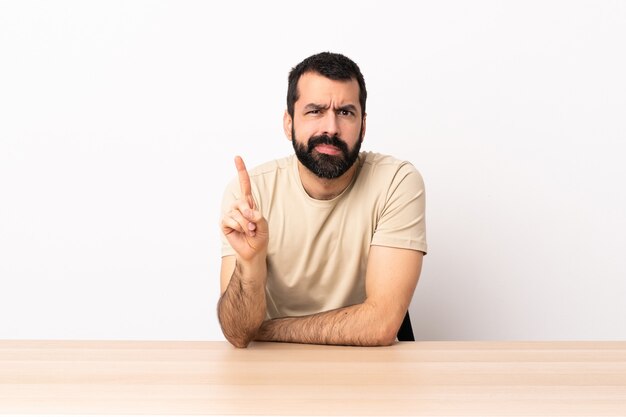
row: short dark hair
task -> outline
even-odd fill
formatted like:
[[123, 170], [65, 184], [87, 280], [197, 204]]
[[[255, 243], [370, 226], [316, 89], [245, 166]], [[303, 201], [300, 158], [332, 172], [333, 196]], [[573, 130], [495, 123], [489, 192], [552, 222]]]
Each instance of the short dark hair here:
[[302, 75], [308, 72], [314, 72], [333, 80], [347, 81], [355, 78], [359, 86], [359, 100], [363, 118], [365, 113], [367, 93], [364, 78], [357, 64], [347, 57], [341, 54], [328, 52], [323, 52], [311, 56], [305, 59], [290, 71], [288, 79], [287, 106], [288, 112], [293, 119], [295, 103], [299, 97], [297, 88], [298, 82]]

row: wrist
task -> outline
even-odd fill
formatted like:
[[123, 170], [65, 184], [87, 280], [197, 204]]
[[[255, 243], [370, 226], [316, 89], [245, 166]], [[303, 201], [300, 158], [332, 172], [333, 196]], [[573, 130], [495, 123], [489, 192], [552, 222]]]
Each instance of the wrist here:
[[249, 260], [244, 260], [237, 258], [235, 268], [237, 274], [238, 274], [241, 281], [247, 283], [257, 283], [265, 286], [265, 284], [267, 273], [267, 265], [265, 256], [259, 256]]

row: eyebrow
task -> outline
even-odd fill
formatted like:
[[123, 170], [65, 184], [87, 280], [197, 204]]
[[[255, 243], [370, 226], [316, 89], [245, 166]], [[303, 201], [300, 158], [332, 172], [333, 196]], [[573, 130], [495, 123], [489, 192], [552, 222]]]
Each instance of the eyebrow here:
[[328, 106], [319, 104], [312, 103], [308, 103], [304, 108], [304, 110], [324, 110], [328, 108]]
[[357, 112], [357, 107], [351, 104], [346, 104], [348, 105], [341, 106], [337, 108], [337, 110], [342, 111], [350, 111], [356, 114]]
[[[324, 105], [313, 103], [309, 103], [303, 108], [306, 110], [326, 110], [330, 107], [328, 105]], [[336, 108], [336, 110], [341, 111], [350, 111], [356, 113], [357, 113], [357, 109], [355, 105], [351, 104], [347, 104], [347, 105], [340, 106]]]

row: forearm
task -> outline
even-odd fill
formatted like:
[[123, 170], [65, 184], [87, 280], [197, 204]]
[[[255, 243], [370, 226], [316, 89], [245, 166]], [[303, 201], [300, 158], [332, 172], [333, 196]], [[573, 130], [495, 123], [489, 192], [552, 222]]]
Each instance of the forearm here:
[[365, 302], [364, 303], [329, 311], [307, 316], [281, 318], [263, 322], [256, 337], [260, 341], [268, 341], [319, 344], [365, 346], [379, 346], [390, 345], [394, 343], [397, 330], [390, 321], [380, 315], [379, 311], [372, 305]]
[[228, 341], [236, 347], [245, 347], [253, 340], [266, 316], [266, 299], [265, 295], [266, 271], [265, 261], [254, 266], [237, 263], [234, 270], [228, 286], [218, 302], [218, 317], [223, 333]]

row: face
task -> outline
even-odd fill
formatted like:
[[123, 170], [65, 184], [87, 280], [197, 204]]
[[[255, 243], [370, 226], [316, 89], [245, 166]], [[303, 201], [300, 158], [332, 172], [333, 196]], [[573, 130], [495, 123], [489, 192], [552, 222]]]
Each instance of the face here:
[[342, 81], [331, 80], [316, 73], [309, 72], [302, 75], [298, 83], [299, 99], [295, 102], [293, 120], [286, 111], [284, 122], [285, 133], [292, 142], [297, 157], [304, 166], [320, 178], [332, 179], [340, 177], [352, 166], [358, 157], [362, 140], [365, 132], [365, 118], [362, 114], [359, 102], [359, 87], [356, 80]]

